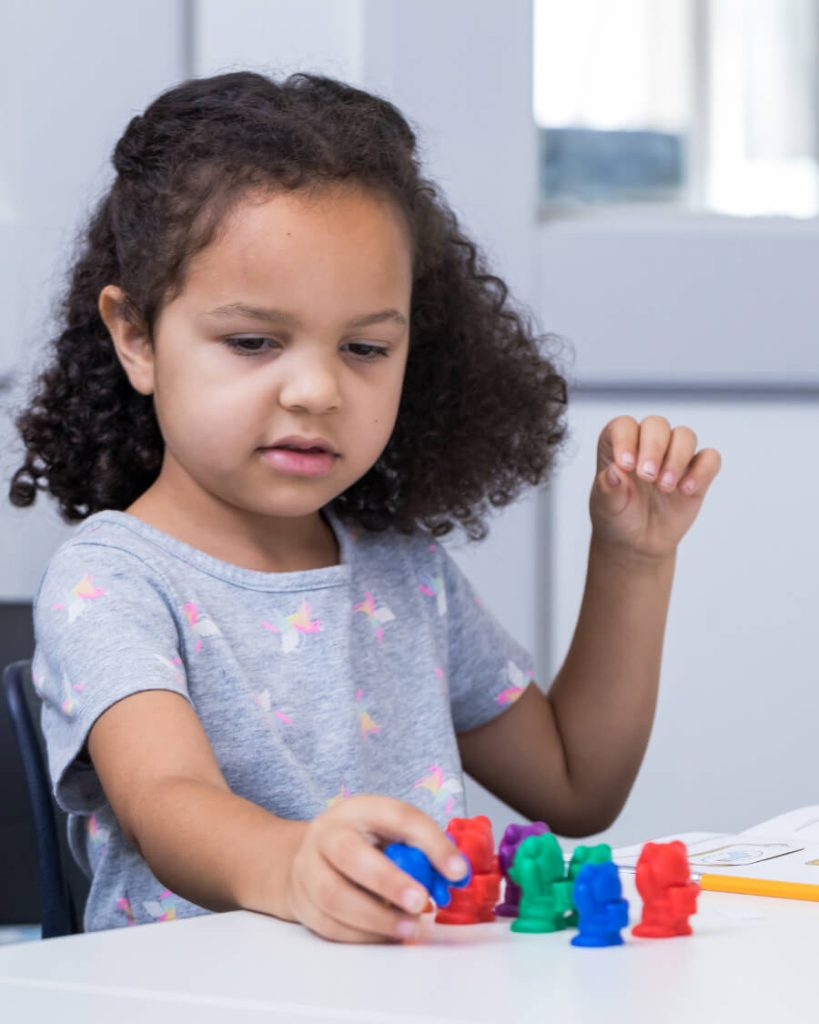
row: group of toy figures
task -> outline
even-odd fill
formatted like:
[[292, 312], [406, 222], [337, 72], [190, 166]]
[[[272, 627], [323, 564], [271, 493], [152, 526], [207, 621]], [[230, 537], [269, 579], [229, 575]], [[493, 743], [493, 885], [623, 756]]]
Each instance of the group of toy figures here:
[[[547, 932], [576, 927], [580, 930], [570, 941], [577, 946], [597, 947], [623, 944], [621, 930], [628, 925], [628, 901], [623, 898], [618, 869], [612, 861], [610, 845], [577, 846], [567, 866], [556, 838], [544, 822], [507, 826], [497, 854], [490, 819], [483, 815], [472, 818], [452, 818], [446, 830], [472, 868], [461, 882], [451, 883], [434, 868], [419, 849], [395, 842], [383, 851], [401, 868], [426, 887], [437, 908], [435, 921], [444, 924], [470, 924], [495, 921], [497, 916], [513, 918], [512, 931], [528, 933]], [[631, 930], [634, 935], [648, 939], [692, 934], [688, 918], [695, 913], [699, 886], [691, 880], [686, 849], [682, 842], [645, 843], [636, 867], [636, 885], [643, 902], [642, 920]], [[505, 881], [504, 900], [499, 902], [501, 879]]]

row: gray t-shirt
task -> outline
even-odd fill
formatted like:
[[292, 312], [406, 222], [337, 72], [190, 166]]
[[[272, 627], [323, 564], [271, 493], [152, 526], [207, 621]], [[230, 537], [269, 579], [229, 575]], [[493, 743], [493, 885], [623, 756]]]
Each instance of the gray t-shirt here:
[[462, 771], [455, 734], [491, 720], [513, 702], [532, 679], [531, 657], [486, 610], [450, 554], [424, 530], [408, 537], [393, 531], [371, 532], [343, 525], [329, 505], [322, 510], [339, 543], [340, 564], [317, 569], [278, 573], [255, 571], [221, 561], [119, 510], [92, 514], [54, 554], [35, 594], [33, 681], [43, 702], [42, 723], [57, 802], [69, 813], [69, 839], [73, 855], [92, 881], [84, 922], [86, 931], [191, 916], [207, 912], [164, 888], [122, 833], [92, 766], [77, 759], [93, 723], [112, 704], [136, 692], [157, 689], [174, 691], [190, 702], [201, 720], [230, 790], [284, 818], [310, 820], [341, 799], [360, 794], [386, 794], [420, 807], [445, 828], [451, 817], [465, 815]]

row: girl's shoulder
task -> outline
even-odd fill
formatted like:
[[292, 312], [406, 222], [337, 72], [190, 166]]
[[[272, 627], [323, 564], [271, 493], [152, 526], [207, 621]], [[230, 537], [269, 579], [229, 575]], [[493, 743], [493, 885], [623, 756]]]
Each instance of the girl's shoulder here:
[[152, 559], [150, 547], [139, 534], [129, 529], [120, 517], [131, 518], [126, 513], [106, 510], [91, 515], [76, 527], [73, 533], [58, 546], [49, 559], [43, 572], [34, 599], [35, 606], [46, 591], [53, 592], [55, 588], [71, 590], [81, 596], [97, 585], [93, 582], [102, 575], [130, 580], [135, 587], [142, 581], [152, 580], [159, 583], [161, 574], [156, 571], [156, 559]]
[[93, 548], [105, 550], [96, 557], [112, 560], [131, 561], [135, 558], [149, 558], [150, 547], [138, 529], [139, 522], [127, 513], [114, 510], [104, 510], [90, 515], [77, 526], [71, 535], [58, 546], [50, 557], [46, 571], [80, 560], [94, 557]]

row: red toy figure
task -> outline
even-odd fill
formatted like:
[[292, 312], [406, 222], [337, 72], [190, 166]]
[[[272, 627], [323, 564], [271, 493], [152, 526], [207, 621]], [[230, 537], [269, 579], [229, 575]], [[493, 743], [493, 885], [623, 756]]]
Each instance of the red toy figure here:
[[447, 832], [472, 865], [472, 878], [468, 885], [461, 889], [451, 889], [451, 903], [445, 908], [439, 908], [434, 921], [445, 924], [470, 924], [495, 921], [494, 905], [498, 902], [502, 875], [494, 847], [494, 839], [491, 823], [487, 816], [481, 815], [471, 818], [454, 818], [450, 820]]
[[646, 843], [641, 852], [636, 869], [636, 886], [644, 902], [642, 920], [632, 928], [632, 934], [639, 937], [654, 938], [687, 935], [693, 933], [687, 917], [697, 912], [696, 902], [700, 888], [698, 884], [691, 881], [686, 848], [680, 840], [667, 843]]

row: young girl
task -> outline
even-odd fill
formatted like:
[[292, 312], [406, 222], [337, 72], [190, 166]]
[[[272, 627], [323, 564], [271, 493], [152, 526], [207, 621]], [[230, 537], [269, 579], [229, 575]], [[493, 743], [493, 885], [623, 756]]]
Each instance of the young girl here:
[[719, 467], [719, 455], [661, 418], [618, 417], [602, 431], [591, 501], [593, 532], [584, 600], [572, 649], [546, 697], [532, 679], [532, 659], [488, 613], [437, 538], [460, 524], [473, 540], [485, 535], [485, 514], [545, 479], [564, 432], [565, 384], [530, 328], [417, 161], [415, 135], [391, 103], [326, 77], [297, 74], [280, 83], [250, 72], [191, 81], [168, 91], [129, 124], [113, 155], [117, 178], [95, 211], [64, 302], [62, 328], [29, 407], [16, 419], [27, 453], [11, 484], [10, 501], [25, 507], [45, 488], [57, 499], [64, 519], [84, 522], [52, 558], [36, 595], [34, 676], [57, 801], [70, 813], [71, 850], [92, 880], [84, 924], [90, 930], [242, 907], [301, 922], [319, 935], [342, 941], [392, 941], [414, 934], [425, 893], [377, 849], [392, 839], [416, 845], [453, 881], [466, 869], [444, 830], [450, 817], [464, 815], [462, 769], [523, 814], [570, 836], [600, 831], [616, 817], [635, 778], [651, 728], [675, 552]]

